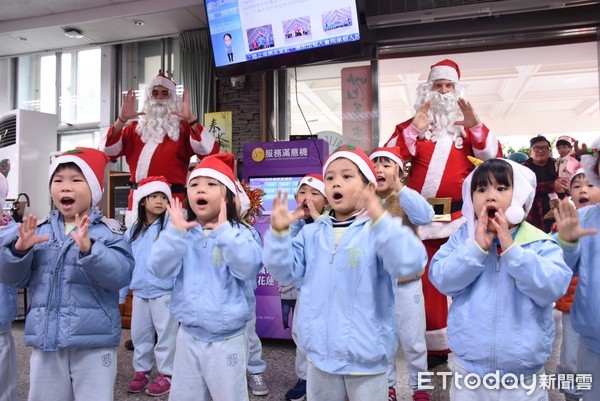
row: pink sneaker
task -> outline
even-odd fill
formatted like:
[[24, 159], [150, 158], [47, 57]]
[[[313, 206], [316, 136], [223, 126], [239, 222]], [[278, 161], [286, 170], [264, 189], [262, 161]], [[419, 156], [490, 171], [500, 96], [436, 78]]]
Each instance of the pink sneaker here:
[[418, 390], [413, 393], [413, 401], [430, 401], [430, 397], [428, 393], [427, 392], [422, 390]]
[[393, 387], [389, 387], [388, 392], [388, 401], [397, 401], [397, 397], [395, 388]]
[[128, 388], [128, 392], [131, 393], [138, 393], [144, 390], [148, 384], [149, 382], [149, 378], [147, 373], [145, 372], [136, 372], [136, 373], [132, 381], [129, 383]]
[[171, 377], [161, 374], [159, 374], [154, 380], [150, 386], [146, 390], [146, 394], [153, 396], [159, 396], [167, 393], [170, 391], [171, 381]]

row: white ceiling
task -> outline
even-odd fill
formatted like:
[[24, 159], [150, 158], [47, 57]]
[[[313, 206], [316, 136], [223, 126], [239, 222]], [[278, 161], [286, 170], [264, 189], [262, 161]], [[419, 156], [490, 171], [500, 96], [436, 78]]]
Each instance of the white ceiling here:
[[[386, 140], [394, 130], [395, 125], [413, 116], [416, 87], [426, 80], [430, 65], [444, 58], [451, 58], [461, 66], [461, 82], [466, 88], [466, 97], [474, 106], [481, 119], [499, 135], [536, 135], [540, 133], [551, 135], [580, 132], [594, 132], [596, 137], [600, 132], [598, 53], [598, 44], [594, 42], [576, 44], [472, 53], [381, 60], [379, 66], [380, 140]], [[320, 68], [308, 67], [298, 69], [298, 100], [313, 132], [326, 131], [340, 132], [341, 119], [340, 67], [335, 64]], [[292, 133], [307, 133], [306, 124], [300, 115], [296, 114], [292, 124]], [[296, 103], [293, 94], [291, 103]]]

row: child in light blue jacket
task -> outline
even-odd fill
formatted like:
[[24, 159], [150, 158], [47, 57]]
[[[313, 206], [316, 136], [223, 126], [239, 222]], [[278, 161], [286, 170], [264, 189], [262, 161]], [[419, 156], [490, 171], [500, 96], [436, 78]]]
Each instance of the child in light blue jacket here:
[[265, 236], [264, 262], [278, 282], [298, 283], [302, 293], [297, 320], [298, 340], [308, 353], [307, 380], [307, 399], [312, 400], [344, 401], [346, 394], [350, 400], [386, 400], [388, 395], [386, 372], [389, 360], [395, 353], [397, 346], [394, 313], [394, 281], [401, 276], [414, 276], [424, 268], [427, 258], [424, 246], [408, 227], [403, 226], [400, 218], [394, 218], [385, 212], [376, 193], [376, 176], [372, 162], [362, 150], [349, 145], [344, 145], [329, 156], [323, 167], [326, 194], [331, 210], [329, 216], [320, 216], [314, 223], [305, 225], [295, 238], [291, 237], [289, 227], [298, 218], [287, 209], [287, 195], [277, 194], [271, 216], [271, 229]]
[[[577, 211], [566, 199], [559, 204], [559, 212], [555, 214], [559, 237], [559, 242], [564, 252], [565, 261], [579, 277], [571, 312], [571, 320], [573, 328], [580, 336], [580, 345], [578, 359], [578, 372], [587, 374], [589, 379], [593, 379], [591, 386], [583, 388], [583, 401], [596, 401], [600, 399], [600, 385], [598, 381], [600, 373], [600, 273], [598, 261], [600, 254], [600, 235], [597, 231], [600, 227], [600, 203], [582, 208]], [[600, 187], [600, 169], [598, 151], [600, 144], [600, 137], [594, 143], [592, 148], [585, 148], [585, 153], [581, 156], [586, 176], [595, 186]]]
[[[449, 345], [454, 354], [453, 378], [450, 393], [450, 400], [505, 401], [547, 399], [547, 393], [540, 380], [544, 365], [551, 353], [555, 333], [552, 304], [565, 293], [572, 275], [570, 270], [564, 263], [560, 246], [549, 236], [523, 220], [531, 207], [534, 198], [536, 182], [534, 173], [526, 167], [508, 160], [491, 159], [478, 166], [463, 183], [463, 215], [467, 220], [436, 254], [431, 262], [429, 274], [431, 282], [443, 293], [454, 298], [449, 312], [448, 327]], [[463, 380], [469, 374], [480, 379], [496, 375], [488, 385], [471, 386]], [[514, 389], [506, 387], [504, 379], [516, 377], [518, 381]]]
[[[134, 377], [128, 385], [128, 393], [139, 393], [145, 389], [146, 393], [153, 396], [161, 396], [169, 391], [173, 368], [176, 335], [179, 324], [169, 311], [174, 279], [160, 280], [153, 276], [150, 261], [150, 251], [168, 222], [166, 214], [167, 206], [172, 200], [170, 185], [163, 176], [151, 176], [141, 180], [133, 194], [133, 204], [137, 209], [137, 220], [127, 231], [125, 236], [131, 245], [135, 260], [135, 264], [131, 284], [122, 290], [122, 299], [129, 288], [133, 291], [131, 330], [131, 336], [134, 347], [133, 358]], [[153, 359], [156, 360], [158, 374], [149, 386], [149, 375], [153, 366]]]
[[116, 357], [121, 331], [121, 321], [119, 311], [119, 289], [129, 284], [134, 263], [130, 247], [120, 231], [116, 221], [106, 219], [98, 209], [93, 208], [102, 198], [102, 185], [108, 157], [98, 150], [89, 148], [76, 148], [57, 157], [49, 167], [50, 194], [55, 208], [46, 219], [38, 223], [37, 218], [31, 215], [24, 218], [23, 224], [0, 238], [0, 281], [13, 287], [28, 287], [31, 301], [25, 324], [25, 345], [31, 346], [29, 401], [50, 399], [65, 400], [113, 401], [117, 368]]
[[187, 220], [181, 204], [177, 198], [167, 209], [170, 217], [170, 224], [161, 234], [151, 251], [152, 271], [156, 277], [163, 280], [174, 279], [175, 284], [171, 299], [171, 312], [181, 325], [177, 335], [173, 377], [169, 398], [176, 401], [207, 401], [211, 399], [222, 401], [249, 400], [246, 377], [247, 361], [247, 343], [244, 334], [247, 322], [251, 319], [249, 305], [244, 291], [246, 283], [255, 278], [261, 266], [261, 247], [251, 230], [242, 223], [235, 204], [236, 188], [233, 172], [235, 161], [232, 154], [222, 153], [205, 157], [189, 175], [187, 189]]

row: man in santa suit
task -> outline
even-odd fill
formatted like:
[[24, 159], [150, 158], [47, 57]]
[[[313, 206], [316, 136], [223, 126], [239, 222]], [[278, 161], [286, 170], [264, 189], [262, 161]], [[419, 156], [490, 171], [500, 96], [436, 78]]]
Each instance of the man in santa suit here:
[[[130, 168], [130, 181], [132, 188], [129, 198], [128, 212], [131, 211], [133, 190], [141, 180], [149, 176], [164, 176], [171, 186], [172, 195], [183, 201], [185, 194], [185, 186], [190, 158], [194, 155], [201, 157], [219, 152], [219, 144], [192, 113], [188, 92], [184, 91], [180, 108], [176, 91], [176, 83], [160, 72], [147, 86], [143, 112], [137, 112], [135, 105], [135, 93], [131, 89], [124, 95], [123, 102], [117, 119], [108, 131], [105, 139], [99, 149], [112, 158], [124, 156]], [[133, 223], [136, 215], [135, 211], [126, 215], [127, 226]], [[127, 124], [130, 119], [138, 117], [140, 120]]]
[[[427, 82], [419, 86], [415, 105], [416, 113], [413, 118], [397, 125], [394, 133], [385, 146], [399, 146], [403, 159], [411, 162], [411, 169], [407, 181], [407, 186], [417, 191], [434, 206], [435, 216], [433, 222], [428, 225], [419, 227], [419, 233], [425, 244], [430, 261], [436, 251], [440, 248], [465, 220], [461, 215], [462, 199], [462, 185], [465, 179], [474, 168], [468, 156], [484, 160], [502, 156], [501, 145], [497, 139], [479, 119], [471, 104], [463, 98], [464, 88], [459, 84], [460, 72], [458, 65], [451, 60], [447, 59], [434, 64], [431, 68]], [[448, 310], [447, 298], [430, 283], [428, 276], [429, 262], [422, 280], [426, 314], [426, 336], [429, 369], [447, 361], [448, 348], [446, 331]]]

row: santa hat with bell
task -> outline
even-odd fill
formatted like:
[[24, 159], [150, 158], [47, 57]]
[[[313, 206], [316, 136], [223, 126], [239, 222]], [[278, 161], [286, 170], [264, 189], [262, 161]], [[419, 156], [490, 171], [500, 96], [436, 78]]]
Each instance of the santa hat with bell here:
[[458, 82], [460, 78], [460, 71], [459, 67], [457, 63], [449, 59], [445, 59], [431, 66], [431, 69], [428, 78], [428, 82], [433, 82], [437, 80], [448, 80], [454, 82]]

